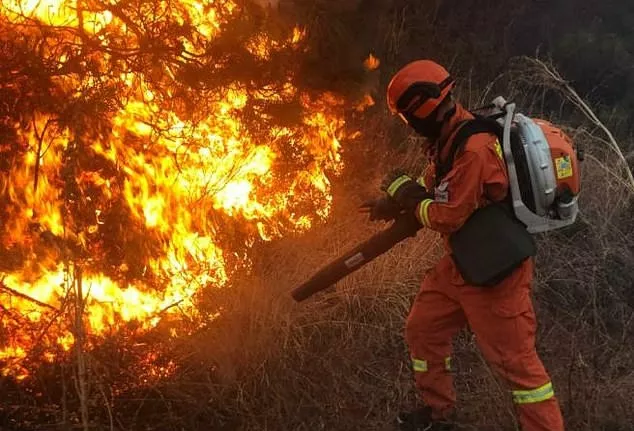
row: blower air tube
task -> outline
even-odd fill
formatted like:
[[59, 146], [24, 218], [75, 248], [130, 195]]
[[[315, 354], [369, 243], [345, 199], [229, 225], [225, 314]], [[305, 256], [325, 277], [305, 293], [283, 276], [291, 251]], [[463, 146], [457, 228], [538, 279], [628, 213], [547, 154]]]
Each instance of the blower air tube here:
[[291, 295], [295, 301], [300, 302], [327, 288], [389, 250], [397, 244], [409, 237], [413, 237], [422, 226], [412, 213], [399, 215], [390, 227], [376, 234], [324, 267], [307, 281], [292, 291]]

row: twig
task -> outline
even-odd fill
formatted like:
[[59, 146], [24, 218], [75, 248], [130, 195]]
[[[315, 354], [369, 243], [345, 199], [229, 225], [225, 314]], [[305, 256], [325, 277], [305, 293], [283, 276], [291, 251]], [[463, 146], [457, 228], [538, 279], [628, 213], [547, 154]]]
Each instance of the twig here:
[[158, 311], [157, 315], [161, 315], [165, 313], [172, 308], [177, 307], [186, 299], [181, 299], [166, 306], [162, 309]]
[[59, 310], [55, 307], [46, 303], [40, 301], [30, 296], [15, 290], [5, 285], [1, 279], [0, 281], [0, 289], [8, 292], [12, 295], [16, 296], [34, 303], [40, 306], [59, 312]]
[[84, 309], [85, 303], [82, 290], [82, 272], [80, 266], [74, 265], [74, 277], [73, 281], [76, 291], [75, 329], [77, 338], [75, 345], [77, 356], [78, 378], [78, 393], [80, 401], [80, 406], [82, 426], [84, 431], [89, 431], [88, 395], [87, 374], [86, 358], [83, 350], [85, 339], [83, 320]]
[[100, 381], [98, 385], [100, 392], [104, 399], [104, 401], [108, 414], [109, 417], [110, 431], [114, 431], [114, 421], [110, 403], [103, 388], [103, 386]]
[[628, 163], [627, 159], [623, 153], [618, 143], [611, 132], [588, 105], [568, 82], [564, 80], [556, 70], [545, 63], [541, 60], [526, 57], [527, 60], [535, 65], [561, 89], [563, 89], [568, 98], [592, 123], [603, 131], [609, 140], [611, 148], [618, 156], [626, 172], [628, 180], [628, 188], [634, 192], [634, 177]]
[[35, 165], [34, 172], [34, 193], [37, 192], [38, 185], [39, 179], [39, 174], [41, 162], [41, 155], [44, 138], [48, 127], [50, 124], [50, 119], [46, 121], [46, 122], [41, 133], [42, 134], [38, 133], [37, 127], [34, 117], [33, 122], [34, 133], [38, 139], [38, 145], [36, 155]]
[[62, 406], [62, 422], [66, 428], [68, 425], [68, 411], [67, 398], [68, 394], [67, 392], [66, 369], [66, 365], [65, 361], [62, 361], [61, 366], [62, 393], [61, 408]]
[[620, 177], [600, 160], [591, 154], [587, 154], [586, 157], [596, 163], [599, 168], [604, 171], [612, 177], [616, 181], [620, 184], [627, 188], [631, 188], [630, 187], [626, 180]]

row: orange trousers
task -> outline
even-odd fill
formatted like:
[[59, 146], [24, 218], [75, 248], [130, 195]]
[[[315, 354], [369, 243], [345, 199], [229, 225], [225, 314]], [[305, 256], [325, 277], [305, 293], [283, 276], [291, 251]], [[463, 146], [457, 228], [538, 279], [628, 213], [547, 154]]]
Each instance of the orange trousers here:
[[536, 319], [530, 295], [533, 273], [533, 262], [529, 259], [509, 277], [496, 287], [482, 288], [465, 285], [458, 273], [451, 258], [446, 255], [427, 275], [415, 300], [407, 321], [405, 333], [412, 360], [417, 387], [426, 406], [431, 407], [437, 419], [446, 417], [453, 411], [456, 398], [450, 368], [452, 341], [457, 332], [468, 324], [475, 335], [478, 346], [489, 364], [507, 383], [511, 390], [523, 431], [562, 431], [564, 427], [560, 409], [548, 375], [535, 349]]

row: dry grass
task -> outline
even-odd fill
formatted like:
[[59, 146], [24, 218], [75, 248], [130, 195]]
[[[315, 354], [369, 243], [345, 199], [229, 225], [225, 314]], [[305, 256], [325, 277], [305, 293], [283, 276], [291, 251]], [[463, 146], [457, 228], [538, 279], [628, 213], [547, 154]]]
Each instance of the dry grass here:
[[[372, 230], [354, 210], [360, 196], [368, 195], [378, 181], [377, 172], [385, 172], [388, 166], [355, 169], [353, 177], [343, 179], [344, 189], [338, 193], [332, 220], [303, 236], [285, 239], [261, 247], [254, 277], [239, 282], [227, 295], [224, 314], [212, 327], [189, 340], [184, 347], [202, 367], [179, 377], [173, 388], [178, 392], [179, 406], [172, 423], [162, 422], [169, 429], [181, 424], [187, 429], [300, 430], [390, 430], [396, 412], [415, 403], [412, 376], [401, 331], [411, 300], [426, 269], [432, 266], [439, 253], [438, 237], [423, 231], [417, 239], [407, 241], [342, 282], [335, 289], [299, 305], [292, 302], [287, 292], [336, 255], [370, 235]], [[634, 409], [629, 397], [634, 389], [632, 333], [634, 329], [634, 238], [631, 214], [633, 196], [617, 167], [620, 160], [601, 143], [601, 138], [581, 128], [570, 131], [590, 155], [584, 165], [583, 213], [576, 227], [541, 238], [535, 298], [540, 320], [538, 348], [555, 382], [570, 430], [630, 431], [634, 425]], [[517, 429], [507, 391], [491, 373], [476, 348], [470, 333], [464, 332], [456, 341], [456, 377], [459, 394], [460, 421], [467, 429], [492, 430]], [[397, 155], [405, 165], [416, 157], [416, 146]], [[202, 384], [201, 373], [213, 378]], [[160, 390], [170, 393], [169, 384]], [[375, 127], [385, 131], [384, 123]]]
[[[297, 305], [289, 298], [288, 291], [328, 261], [374, 231], [355, 211], [357, 194], [339, 193], [332, 220], [307, 234], [261, 246], [254, 276], [239, 280], [232, 289], [215, 295], [213, 301], [224, 304], [222, 315], [208, 328], [185, 341], [181, 347], [180, 373], [156, 388], [162, 396], [146, 402], [142, 416], [130, 429], [301, 430], [391, 430], [396, 412], [415, 403], [412, 375], [402, 335], [403, 322], [423, 274], [439, 256], [438, 237], [423, 231], [417, 239], [407, 241], [339, 284], [336, 289]], [[555, 382], [570, 430], [631, 431], [634, 417], [630, 395], [634, 389], [632, 333], [634, 329], [634, 262], [631, 211], [632, 201], [626, 185], [608, 168], [614, 159], [609, 153], [597, 149], [585, 163], [582, 219], [573, 229], [542, 237], [535, 294], [540, 323], [538, 348]], [[477, 350], [470, 334], [464, 331], [456, 341], [455, 364], [461, 422], [468, 430], [517, 430], [507, 391], [493, 376]], [[377, 179], [368, 180], [362, 170], [357, 172], [365, 180], [349, 183], [360, 195], [373, 187]], [[599, 148], [594, 138], [580, 132], [587, 148]], [[411, 154], [403, 154], [404, 160], [411, 160]]]
[[[334, 289], [298, 305], [290, 299], [290, 290], [330, 260], [373, 233], [378, 227], [368, 224], [355, 210], [360, 200], [373, 194], [382, 172], [401, 164], [416, 169], [420, 151], [410, 137], [392, 134], [383, 119], [364, 124], [366, 135], [376, 137], [371, 144], [348, 155], [349, 171], [336, 186], [334, 213], [329, 221], [308, 233], [257, 246], [253, 273], [233, 279], [233, 285], [220, 291], [209, 291], [203, 302], [220, 308], [220, 316], [163, 351], [161, 360], [173, 360], [177, 365], [174, 375], [141, 387], [124, 383], [136, 370], [125, 369], [123, 357], [108, 363], [117, 355], [92, 352], [90, 413], [94, 429], [148, 430], [392, 430], [395, 413], [416, 403], [407, 350], [402, 335], [404, 320], [422, 277], [440, 255], [439, 238], [425, 230], [343, 281]], [[589, 154], [584, 166], [581, 220], [573, 228], [541, 237], [535, 295], [540, 324], [537, 346], [554, 380], [570, 430], [631, 431], [634, 427], [634, 408], [630, 398], [634, 390], [634, 243], [633, 197], [619, 167], [620, 161], [593, 129], [580, 127], [569, 130]], [[508, 393], [493, 376], [477, 350], [471, 334], [464, 332], [456, 339], [454, 366], [459, 394], [459, 420], [468, 430], [517, 430]], [[62, 429], [58, 390], [43, 384], [46, 401], [15, 387], [2, 386], [16, 411], [0, 410], [0, 425], [7, 429]], [[398, 144], [386, 158], [387, 142], [396, 138]], [[80, 411], [71, 398], [63, 411]], [[147, 343], [161, 344], [159, 336]], [[73, 423], [72, 415], [63, 423]]]
[[[426, 268], [433, 264], [437, 250], [437, 237], [424, 232], [340, 283], [337, 289], [298, 305], [290, 301], [288, 291], [324, 263], [370, 233], [353, 212], [353, 203], [341, 203], [333, 221], [299, 238], [289, 238], [262, 248], [261, 276], [243, 280], [226, 295], [223, 315], [209, 328], [184, 343], [183, 354], [193, 365], [171, 382], [164, 382], [159, 389], [171, 407], [171, 420], [160, 414], [160, 429], [178, 429], [305, 430], [390, 430], [395, 412], [415, 402], [412, 377], [401, 332], [411, 299]], [[619, 217], [613, 205], [600, 205], [596, 198], [615, 185], [607, 182], [608, 173], [587, 176], [584, 218], [574, 232], [542, 240], [536, 297], [540, 318], [539, 349], [555, 381], [570, 428], [574, 430], [630, 430], [634, 417], [629, 395], [634, 388], [632, 334], [634, 314], [625, 297], [634, 277], [630, 274], [612, 272], [634, 269], [629, 239], [618, 243], [612, 228], [596, 222], [605, 216], [605, 206], [611, 206], [611, 217]], [[456, 343], [456, 374], [460, 397], [460, 420], [481, 430], [516, 429], [507, 392], [490, 373], [468, 333], [462, 333]], [[591, 172], [601, 172], [591, 165]]]

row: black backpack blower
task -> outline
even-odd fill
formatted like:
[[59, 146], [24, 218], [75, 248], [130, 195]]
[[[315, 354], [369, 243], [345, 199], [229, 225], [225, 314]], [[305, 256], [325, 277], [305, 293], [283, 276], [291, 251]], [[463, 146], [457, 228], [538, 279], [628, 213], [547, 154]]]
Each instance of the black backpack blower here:
[[419, 230], [423, 227], [412, 212], [399, 214], [390, 226], [349, 251], [324, 267], [308, 280], [292, 291], [291, 296], [298, 302], [302, 301], [332, 285], [389, 250], [398, 243], [409, 237], [414, 237]]

